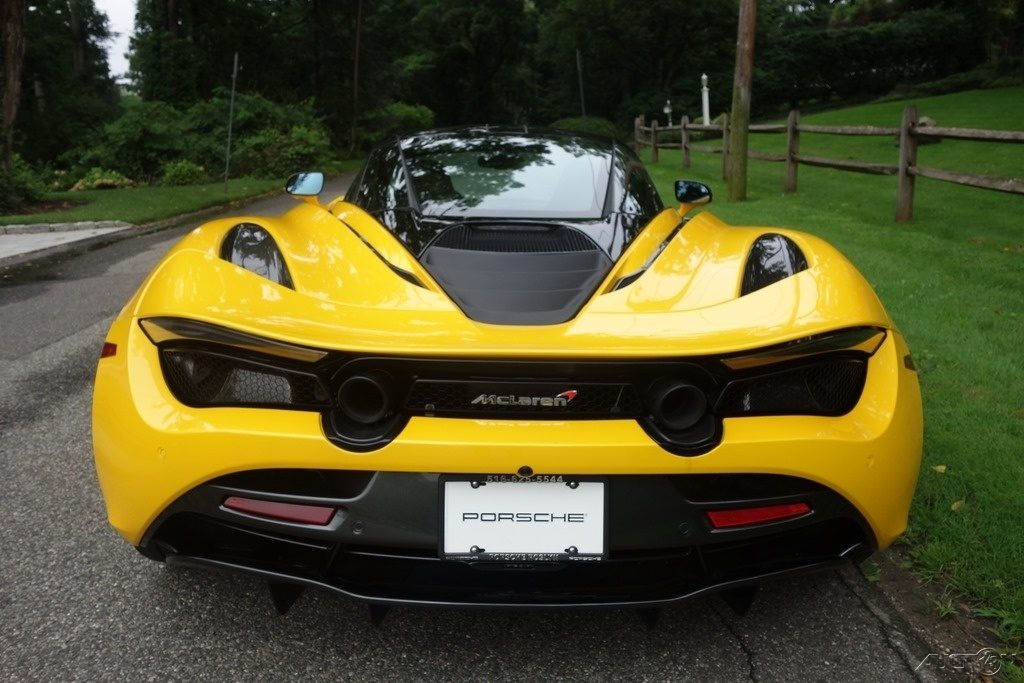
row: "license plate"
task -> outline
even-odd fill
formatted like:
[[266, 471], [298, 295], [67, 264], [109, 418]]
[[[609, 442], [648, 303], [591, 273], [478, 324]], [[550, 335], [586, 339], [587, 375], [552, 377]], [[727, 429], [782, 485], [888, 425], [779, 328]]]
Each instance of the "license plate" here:
[[552, 561], [558, 560], [585, 561], [601, 560], [606, 554], [606, 494], [604, 481], [583, 481], [566, 477], [550, 477], [555, 480], [487, 481], [487, 476], [470, 480], [442, 480], [442, 556], [446, 559], [513, 562]]

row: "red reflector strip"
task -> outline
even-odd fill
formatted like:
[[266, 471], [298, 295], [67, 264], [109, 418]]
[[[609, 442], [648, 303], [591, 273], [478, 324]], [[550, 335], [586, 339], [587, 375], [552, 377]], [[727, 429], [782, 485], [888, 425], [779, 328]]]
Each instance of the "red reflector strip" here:
[[223, 504], [225, 508], [244, 513], [274, 519], [298, 523], [323, 526], [328, 524], [333, 517], [336, 509], [332, 507], [298, 504], [253, 499], [234, 496], [226, 498]]
[[811, 512], [811, 507], [806, 503], [797, 503], [736, 509], [710, 510], [706, 513], [711, 523], [714, 528], [726, 528], [770, 522], [802, 516]]
[[105, 358], [115, 356], [117, 352], [117, 345], [113, 343], [109, 342], [104, 342], [103, 346], [101, 351], [100, 358]]

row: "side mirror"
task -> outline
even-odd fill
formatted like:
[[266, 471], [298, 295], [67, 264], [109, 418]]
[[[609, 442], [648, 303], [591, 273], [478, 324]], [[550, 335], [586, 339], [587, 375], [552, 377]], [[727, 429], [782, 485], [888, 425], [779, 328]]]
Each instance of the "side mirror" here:
[[692, 207], [707, 204], [712, 201], [712, 193], [709, 187], [702, 182], [680, 179], [675, 181], [675, 196], [680, 203]]
[[300, 198], [304, 198], [312, 203], [316, 203], [315, 197], [323, 190], [324, 182], [324, 174], [320, 172], [300, 172], [294, 174], [287, 179], [285, 186], [285, 191], [291, 195]]

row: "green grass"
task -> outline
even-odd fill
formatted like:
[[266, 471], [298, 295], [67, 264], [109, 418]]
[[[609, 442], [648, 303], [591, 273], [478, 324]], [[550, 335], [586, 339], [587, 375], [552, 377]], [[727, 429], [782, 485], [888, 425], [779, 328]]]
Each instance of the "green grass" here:
[[343, 159], [331, 162], [321, 169], [315, 170], [322, 170], [330, 174], [338, 174], [357, 171], [361, 168], [366, 159], [362, 158]]
[[[46, 195], [43, 201], [87, 202], [67, 209], [37, 213], [0, 216], [0, 225], [105, 220], [121, 220], [136, 224], [142, 224], [261, 194], [277, 188], [283, 188], [284, 181], [249, 178], [230, 179], [226, 193], [222, 182], [180, 187], [146, 186], [116, 190], [99, 190], [75, 192], [57, 192]], [[365, 160], [357, 158], [332, 161], [326, 165], [326, 170], [333, 175], [359, 170]]]
[[222, 182], [180, 187], [147, 186], [112, 190], [98, 190], [52, 193], [45, 197], [45, 201], [84, 201], [88, 203], [63, 210], [32, 214], [0, 216], [0, 224], [47, 223], [101, 220], [121, 220], [136, 224], [148, 223], [231, 201], [257, 195], [282, 186], [282, 181], [241, 178], [231, 180], [226, 193]]
[[[906, 539], [918, 572], [965, 596], [983, 614], [996, 618], [998, 634], [1013, 644], [1024, 638], [1024, 255], [1024, 197], [918, 178], [912, 223], [895, 224], [896, 179], [801, 166], [797, 194], [783, 195], [784, 164], [750, 161], [748, 202], [731, 203], [719, 198], [710, 210], [731, 223], [790, 227], [821, 235], [842, 250], [865, 274], [908, 339], [920, 373], [925, 411], [925, 455]], [[807, 123], [898, 125], [902, 108], [911, 102], [941, 125], [1024, 130], [1024, 87], [967, 92], [911, 101], [868, 105], [805, 117]], [[920, 149], [919, 164], [1014, 177], [1024, 177], [1024, 145], [947, 141]], [[806, 154], [896, 163], [897, 148], [893, 140], [802, 134], [801, 147]], [[663, 151], [659, 165], [648, 166], [666, 202], [673, 202], [671, 184], [679, 176], [708, 182], [719, 197], [726, 196], [719, 155], [693, 154], [693, 168], [682, 170], [678, 151]], [[752, 138], [756, 149], [782, 151], [785, 137], [763, 135]], [[944, 474], [932, 469], [945, 464]]]

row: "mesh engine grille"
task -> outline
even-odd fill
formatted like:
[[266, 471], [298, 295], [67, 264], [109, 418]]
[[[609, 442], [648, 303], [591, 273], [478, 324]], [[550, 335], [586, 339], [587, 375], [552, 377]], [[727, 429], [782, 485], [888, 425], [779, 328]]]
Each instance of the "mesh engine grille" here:
[[466, 225], [456, 225], [446, 230], [434, 240], [433, 246], [462, 250], [513, 253], [546, 253], [595, 251], [599, 249], [593, 241], [580, 231], [562, 226], [555, 227], [527, 228], [520, 226], [491, 226], [481, 227]]
[[286, 405], [321, 406], [329, 403], [329, 398], [315, 376], [260, 365], [211, 353], [186, 350], [165, 350], [161, 354], [165, 377], [169, 387], [176, 397], [185, 404], [197, 406], [224, 405]]
[[798, 414], [803, 413], [836, 415], [845, 413], [852, 409], [860, 397], [866, 376], [867, 365], [865, 360], [846, 358], [807, 365], [746, 380], [741, 380], [730, 383], [723, 393], [718, 403], [717, 412], [728, 415], [778, 414], [783, 413]]
[[622, 417], [639, 415], [641, 405], [634, 387], [629, 384], [596, 384], [565, 382], [561, 383], [499, 382], [444, 380], [418, 380], [410, 389], [405, 402], [406, 411], [416, 414], [533, 414], [556, 418], [568, 415], [611, 416]]

